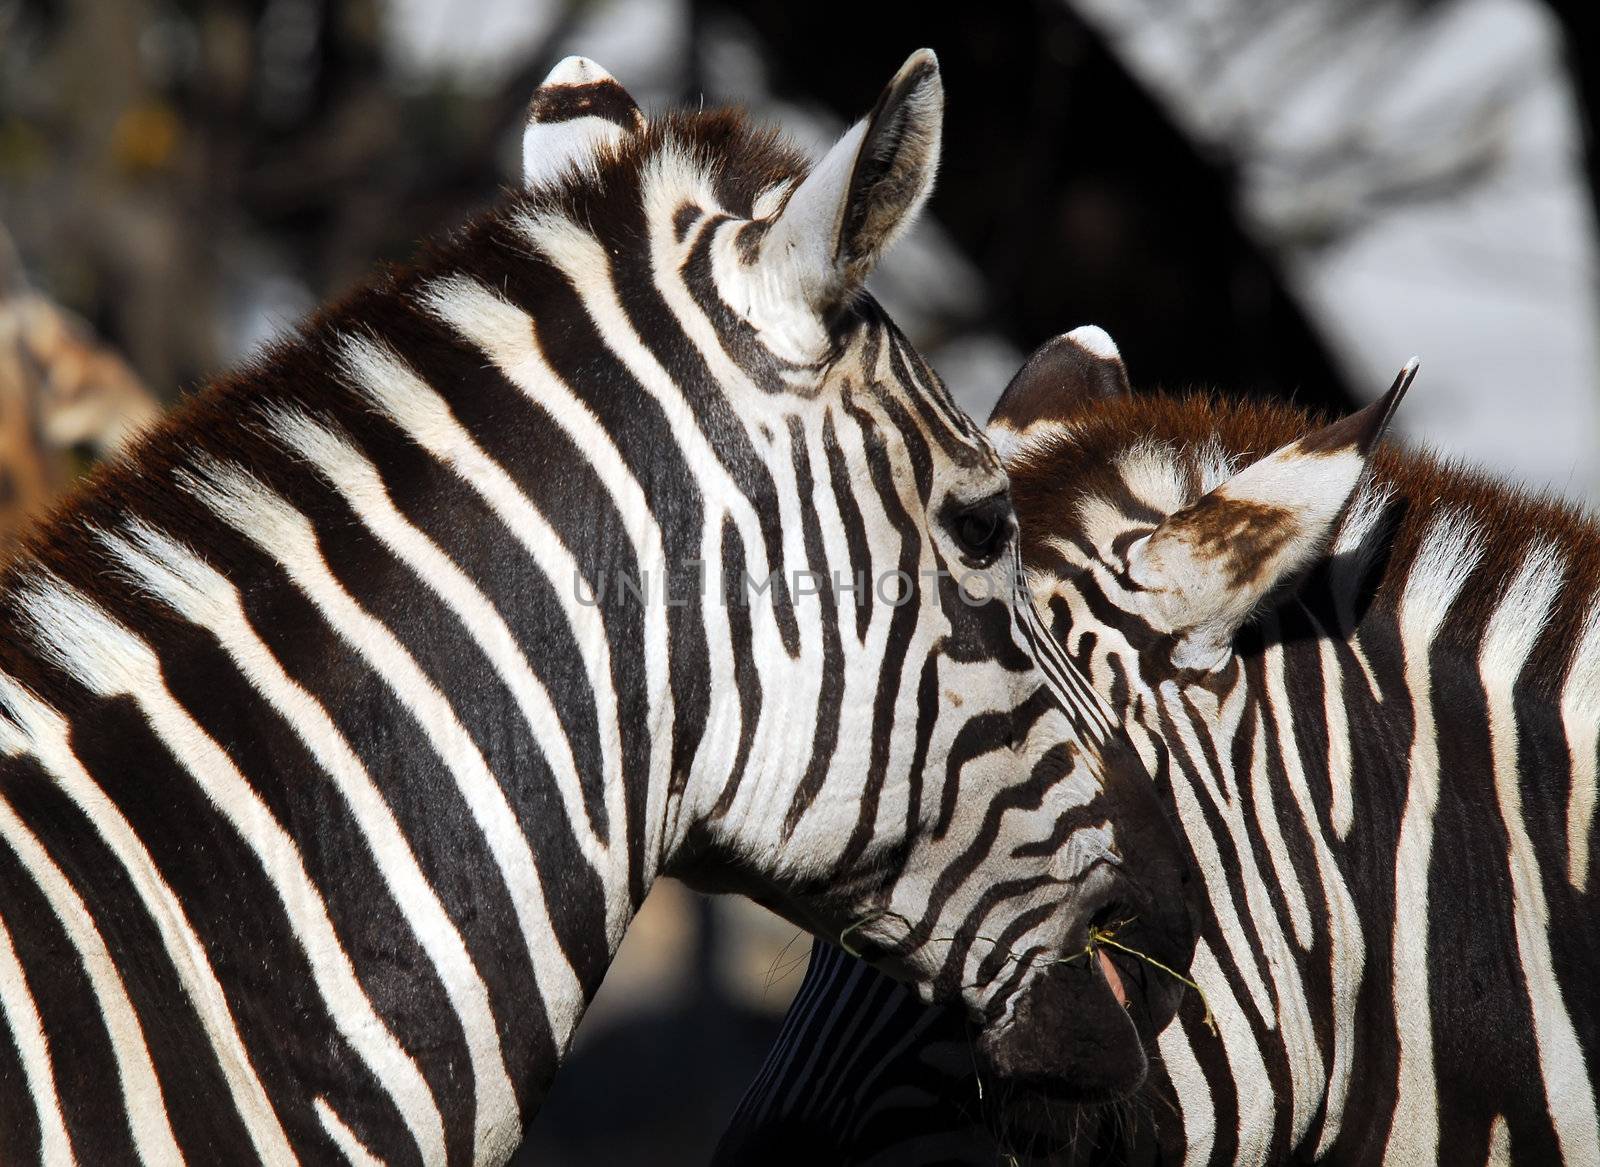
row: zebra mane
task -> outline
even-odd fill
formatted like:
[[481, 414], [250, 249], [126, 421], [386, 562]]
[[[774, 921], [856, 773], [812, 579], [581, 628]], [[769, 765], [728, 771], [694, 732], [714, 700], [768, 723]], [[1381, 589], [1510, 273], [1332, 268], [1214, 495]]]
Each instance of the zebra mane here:
[[[435, 335], [423, 301], [427, 286], [469, 271], [488, 282], [527, 277], [530, 244], [523, 226], [532, 220], [564, 219], [586, 232], [596, 223], [625, 224], [631, 241], [644, 246], [651, 231], [676, 231], [681, 239], [696, 214], [719, 211], [746, 218], [775, 209], [777, 198], [808, 172], [810, 163], [774, 129], [755, 124], [738, 109], [661, 113], [640, 131], [601, 151], [591, 166], [568, 170], [533, 190], [505, 190], [497, 204], [435, 240], [424, 241], [413, 261], [383, 267], [345, 294], [318, 309], [233, 369], [207, 381], [83, 479], [23, 537], [15, 555], [0, 570], [0, 625], [21, 632], [30, 623], [24, 610], [30, 583], [44, 576], [71, 586], [109, 575], [102, 535], [120, 530], [132, 519], [182, 530], [193, 501], [176, 483], [203, 461], [236, 463], [270, 485], [282, 474], [283, 448], [268, 434], [267, 419], [278, 411], [309, 412], [359, 428], [368, 407], [342, 370], [350, 338]], [[15, 635], [0, 640], [0, 669], [33, 683], [38, 661], [26, 637]], [[208, 555], [224, 572], [235, 565], [227, 545], [208, 547]], [[148, 618], [157, 625], [175, 617], [151, 604]], [[670, 221], [649, 221], [666, 206]], [[535, 273], [534, 278], [558, 282], [553, 273]], [[38, 678], [45, 696], [51, 686], [47, 676]]]
[[[1387, 445], [1376, 451], [1369, 473], [1332, 536], [1327, 571], [1335, 590], [1346, 589], [1356, 617], [1369, 602], [1393, 606], [1417, 573], [1451, 570], [1454, 563], [1470, 562], [1473, 585], [1451, 611], [1447, 625], [1472, 644], [1515, 581], [1533, 568], [1557, 593], [1540, 628], [1525, 678], [1533, 685], [1558, 689], [1572, 661], [1600, 635], [1600, 530], [1592, 514], [1572, 501], [1510, 483], [1428, 450]], [[1096, 400], [1026, 427], [1007, 460], [1019, 513], [1024, 517], [1024, 559], [1040, 553], [1050, 525], [1026, 522], [1027, 515], [1079, 513], [1094, 500], [1106, 500], [1134, 515], [1147, 511], [1152, 522], [1212, 488], [1220, 475], [1243, 467], [1314, 430], [1326, 420], [1292, 406], [1195, 393], [1143, 394]], [[1447, 542], [1460, 554], [1440, 554]]]

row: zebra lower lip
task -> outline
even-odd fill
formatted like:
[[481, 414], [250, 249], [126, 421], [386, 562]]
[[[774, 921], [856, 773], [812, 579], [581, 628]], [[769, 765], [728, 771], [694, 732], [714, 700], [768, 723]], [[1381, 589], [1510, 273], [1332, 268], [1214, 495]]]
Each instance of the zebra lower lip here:
[[1097, 948], [1095, 954], [1101, 972], [1108, 984], [1119, 1005], [1126, 1009], [1129, 1005], [1129, 1000], [1125, 987], [1113, 961], [1103, 948]]

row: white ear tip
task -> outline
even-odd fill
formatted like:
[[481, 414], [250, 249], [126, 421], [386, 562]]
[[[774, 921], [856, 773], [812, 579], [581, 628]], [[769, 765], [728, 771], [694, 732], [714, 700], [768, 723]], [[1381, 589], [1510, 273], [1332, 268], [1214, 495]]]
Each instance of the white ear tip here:
[[1108, 333], [1100, 327], [1092, 325], [1085, 325], [1074, 329], [1066, 334], [1067, 339], [1073, 342], [1093, 356], [1103, 360], [1120, 360], [1120, 351]]
[[565, 58], [556, 65], [541, 84], [547, 86], [585, 85], [599, 81], [614, 79], [607, 71], [592, 60], [581, 56], [573, 55]]

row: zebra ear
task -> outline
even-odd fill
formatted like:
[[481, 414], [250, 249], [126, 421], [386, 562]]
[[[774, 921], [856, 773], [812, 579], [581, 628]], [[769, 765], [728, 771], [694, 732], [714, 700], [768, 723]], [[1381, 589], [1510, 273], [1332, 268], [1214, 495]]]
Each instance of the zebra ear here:
[[766, 277], [782, 286], [797, 287], [808, 306], [824, 316], [844, 305], [859, 290], [879, 258], [915, 218], [931, 192], [940, 152], [943, 92], [936, 56], [926, 48], [913, 54], [886, 87], [870, 114], [846, 133], [802, 181], [776, 215], [762, 243], [759, 261]]
[[525, 185], [532, 190], [576, 168], [590, 166], [601, 150], [616, 146], [624, 137], [643, 130], [644, 118], [634, 100], [609, 73], [589, 59], [571, 55], [556, 65], [531, 98], [523, 140], [523, 168]]
[[1191, 505], [1169, 516], [1150, 534], [1134, 543], [1128, 551], [1128, 577], [1144, 592], [1155, 624], [1176, 637], [1172, 663], [1182, 669], [1214, 670], [1227, 664], [1235, 634], [1265, 597], [1308, 565], [1323, 549], [1417, 369], [1415, 359], [1407, 364], [1384, 397], [1357, 413], [1314, 432], [1250, 465]]
[[1130, 393], [1129, 379], [1117, 345], [1103, 329], [1088, 324], [1050, 339], [1033, 352], [1004, 390], [991, 411], [987, 425], [988, 435], [1003, 460], [1019, 447], [1032, 425], [1057, 419], [1067, 410]]

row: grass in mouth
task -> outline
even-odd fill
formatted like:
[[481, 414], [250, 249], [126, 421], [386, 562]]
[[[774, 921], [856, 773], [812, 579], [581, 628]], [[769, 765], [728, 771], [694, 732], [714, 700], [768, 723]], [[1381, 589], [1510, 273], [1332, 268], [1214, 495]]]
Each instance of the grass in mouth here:
[[[1174, 978], [1195, 992], [1204, 1010], [1203, 1023], [1214, 1036], [1218, 1035], [1217, 1025], [1204, 992], [1196, 982], [1156, 958], [1117, 939], [1118, 931], [1134, 922], [1131, 918], [1108, 927], [1096, 925], [1090, 928], [1088, 942], [1082, 951], [1071, 956], [1052, 958], [1049, 964], [1069, 964], [1092, 957], [1097, 947], [1104, 946], [1129, 955]], [[848, 954], [859, 959], [863, 954], [850, 944], [849, 938], [852, 933], [881, 919], [892, 918], [910, 927], [909, 921], [899, 914], [885, 908], [856, 919], [841, 931], [837, 944]], [[927, 943], [953, 943], [957, 937], [933, 937]], [[979, 935], [973, 938], [1000, 948], [999, 940]], [[1028, 958], [1007, 951], [1004, 958], [1009, 962]]]

